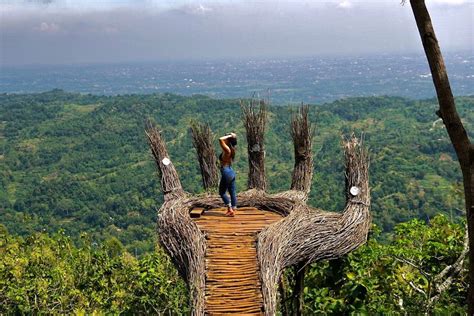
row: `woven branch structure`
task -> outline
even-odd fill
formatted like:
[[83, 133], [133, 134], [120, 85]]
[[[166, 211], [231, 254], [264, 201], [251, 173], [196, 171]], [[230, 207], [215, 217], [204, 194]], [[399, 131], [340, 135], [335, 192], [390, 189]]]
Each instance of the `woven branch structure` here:
[[302, 105], [297, 114], [293, 115], [291, 123], [291, 134], [294, 145], [295, 162], [292, 177], [291, 189], [294, 190], [303, 192], [307, 195], [310, 191], [313, 173], [312, 141], [314, 131], [309, 120], [309, 107]]
[[191, 124], [190, 130], [192, 135], [193, 145], [195, 147], [202, 177], [203, 187], [206, 191], [217, 187], [219, 178], [218, 174], [216, 154], [213, 144], [213, 136], [210, 128], [208, 124], [201, 124], [196, 122]]
[[267, 107], [265, 101], [258, 101], [253, 99], [247, 103], [241, 101], [241, 107], [243, 115], [243, 122], [246, 130], [248, 149], [249, 172], [248, 177], [248, 189], [254, 189], [265, 190], [266, 188], [265, 166], [264, 162], [265, 158], [264, 135], [267, 118]]
[[[306, 203], [311, 184], [313, 169], [313, 162], [311, 148], [313, 129], [308, 119], [308, 107], [303, 107], [292, 117], [291, 130], [295, 151], [295, 163], [290, 190], [275, 194], [265, 193], [264, 155], [263, 138], [266, 122], [266, 106], [264, 102], [242, 104], [244, 126], [247, 130], [249, 162], [249, 190], [238, 194], [238, 202], [241, 207], [247, 206], [277, 213], [283, 216], [281, 220], [267, 227], [257, 235], [257, 253], [259, 265], [265, 315], [276, 315], [278, 284], [284, 269], [291, 266], [311, 263], [319, 260], [339, 258], [365, 243], [370, 226], [370, 191], [368, 182], [368, 153], [359, 140], [353, 136], [343, 141], [345, 154], [346, 198], [346, 206], [341, 213], [329, 212], [309, 207]], [[158, 212], [158, 235], [160, 242], [167, 251], [189, 288], [193, 315], [205, 315], [205, 255], [206, 247], [205, 236], [191, 219], [189, 212], [193, 207], [216, 208], [223, 206], [221, 199], [216, 195], [192, 196], [182, 189], [176, 170], [168, 155], [164, 140], [156, 127], [148, 126], [146, 132], [152, 153], [157, 165], [164, 195], [164, 203]], [[198, 155], [215, 155], [212, 150], [198, 150]], [[211, 140], [211, 133], [206, 130], [202, 135]], [[212, 161], [211, 157], [200, 157], [199, 161]]]

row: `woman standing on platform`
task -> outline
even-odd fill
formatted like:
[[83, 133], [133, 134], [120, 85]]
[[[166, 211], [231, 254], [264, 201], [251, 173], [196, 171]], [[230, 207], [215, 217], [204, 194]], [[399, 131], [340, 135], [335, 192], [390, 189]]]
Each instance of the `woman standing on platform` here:
[[[236, 146], [237, 144], [237, 137], [235, 133], [230, 133], [219, 138], [219, 142], [222, 149], [222, 152], [219, 157], [220, 162], [221, 166], [221, 178], [219, 186], [219, 194], [227, 208], [226, 216], [234, 216], [237, 209], [236, 189], [235, 180], [236, 175], [231, 165], [235, 157]], [[230, 200], [226, 193], [228, 191], [230, 195]]]

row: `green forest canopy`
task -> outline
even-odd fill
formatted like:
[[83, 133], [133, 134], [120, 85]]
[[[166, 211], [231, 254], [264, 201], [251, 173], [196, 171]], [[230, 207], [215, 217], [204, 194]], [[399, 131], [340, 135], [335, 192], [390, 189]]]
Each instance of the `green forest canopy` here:
[[[62, 232], [49, 236], [45, 233], [36, 233], [26, 238], [11, 235], [0, 224], [0, 314], [99, 314], [187, 314], [189, 307], [186, 287], [162, 249], [148, 253], [138, 258], [126, 251], [118, 240], [112, 237], [100, 244], [92, 242], [89, 234], [81, 234], [80, 240], [75, 243]], [[396, 226], [388, 241], [380, 243], [378, 230], [374, 229], [367, 244], [345, 257], [334, 261], [326, 261], [311, 265], [306, 274], [304, 292], [304, 315], [419, 315], [424, 313], [436, 276], [448, 265], [453, 265], [463, 248], [464, 231], [462, 225], [451, 223], [446, 216], [438, 215], [431, 220], [430, 225], [416, 219]], [[442, 294], [432, 310], [437, 315], [463, 315], [466, 307], [467, 275], [462, 274], [455, 277], [452, 284]], [[291, 268], [284, 276], [285, 284], [292, 281]], [[287, 288], [286, 297], [291, 296], [291, 287]]]
[[[185, 190], [199, 192], [201, 183], [197, 161], [188, 130], [192, 119], [209, 123], [216, 135], [235, 130], [240, 136], [236, 169], [238, 173], [238, 189], [244, 189], [247, 181], [246, 145], [238, 100], [218, 100], [199, 95], [186, 97], [170, 94], [107, 96], [83, 95], [54, 90], [41, 94], [0, 95], [0, 221], [11, 233], [27, 236], [37, 231], [55, 232], [62, 228], [70, 236], [79, 236], [81, 232], [88, 232], [97, 242], [115, 236], [132, 252], [139, 254], [153, 249], [156, 211], [162, 200], [158, 179], [144, 136], [145, 119], [151, 118], [163, 128], [171, 157], [176, 165]], [[344, 98], [332, 103], [310, 107], [311, 120], [317, 126], [314, 144], [315, 172], [310, 202], [314, 206], [336, 211], [342, 209], [344, 202], [343, 158], [340, 143], [342, 134], [362, 134], [371, 154], [372, 213], [376, 224], [386, 231], [391, 231], [396, 223], [418, 218], [426, 221], [439, 212], [455, 220], [462, 212], [461, 174], [443, 124], [435, 114], [436, 100], [416, 101], [395, 97]], [[292, 108], [286, 106], [270, 107], [268, 130], [266, 136], [267, 176], [271, 192], [290, 187], [293, 150], [289, 132], [289, 121]], [[472, 131], [474, 97], [458, 97], [459, 113], [467, 125], [467, 130]]]

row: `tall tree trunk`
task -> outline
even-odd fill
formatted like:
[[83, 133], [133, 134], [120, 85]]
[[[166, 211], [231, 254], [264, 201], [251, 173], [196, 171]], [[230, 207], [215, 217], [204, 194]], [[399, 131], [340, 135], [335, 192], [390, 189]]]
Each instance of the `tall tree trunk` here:
[[[439, 104], [439, 110], [437, 113], [442, 119], [445, 125], [451, 141], [454, 147], [462, 171], [465, 197], [466, 215], [467, 216], [469, 240], [469, 248], [474, 250], [474, 181], [473, 177], [474, 169], [474, 146], [470, 141], [457, 112], [446, 69], [431, 20], [430, 16], [425, 4], [425, 0], [410, 0], [411, 5], [423, 45], [424, 49], [430, 68]], [[474, 251], [469, 251], [469, 287], [467, 300], [468, 302], [468, 315], [474, 315]]]
[[293, 296], [293, 316], [301, 316], [303, 311], [304, 299], [303, 293], [304, 285], [304, 278], [306, 270], [305, 263], [303, 262], [294, 266], [294, 274], [295, 280]]
[[288, 291], [286, 282], [286, 278], [284, 274], [283, 274], [279, 283], [280, 303], [281, 301], [280, 309], [281, 315], [285, 316], [289, 316], [289, 312], [287, 306], [288, 301], [287, 296], [287, 291]]

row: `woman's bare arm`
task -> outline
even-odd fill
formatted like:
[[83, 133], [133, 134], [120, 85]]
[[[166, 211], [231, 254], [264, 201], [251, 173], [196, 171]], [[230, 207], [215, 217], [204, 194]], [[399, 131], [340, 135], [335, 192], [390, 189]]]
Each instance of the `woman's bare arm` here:
[[220, 145], [224, 152], [224, 153], [229, 154], [231, 153], [231, 149], [229, 147], [227, 143], [227, 140], [231, 138], [235, 138], [237, 134], [231, 133], [230, 134], [220, 137], [219, 140]]
[[231, 153], [231, 149], [229, 147], [227, 143], [227, 140], [232, 136], [228, 135], [227, 135], [220, 137], [219, 140], [220, 145], [223, 151], [223, 152], [228, 154]]

